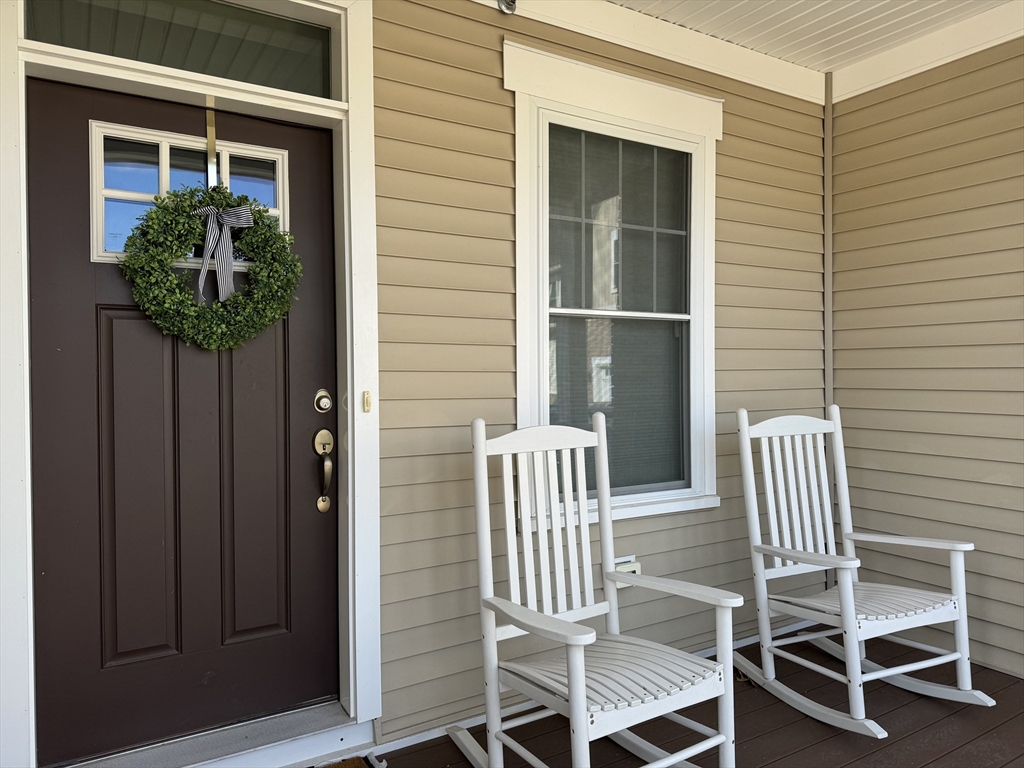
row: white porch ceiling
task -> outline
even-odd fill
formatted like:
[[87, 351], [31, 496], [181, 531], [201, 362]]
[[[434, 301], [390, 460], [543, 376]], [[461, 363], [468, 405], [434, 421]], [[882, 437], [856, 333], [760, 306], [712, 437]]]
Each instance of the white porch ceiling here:
[[820, 72], [836, 71], [1005, 4], [1014, 0], [607, 0], [625, 8], [795, 64]]

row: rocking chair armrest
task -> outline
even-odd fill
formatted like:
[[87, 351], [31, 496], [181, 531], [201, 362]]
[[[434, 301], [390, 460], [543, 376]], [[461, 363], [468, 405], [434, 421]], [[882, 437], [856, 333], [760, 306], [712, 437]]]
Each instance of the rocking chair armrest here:
[[743, 605], [743, 597], [736, 593], [689, 582], [660, 577], [611, 571], [604, 574], [609, 581], [627, 585], [632, 585], [643, 587], [699, 601], [719, 607], [735, 608]]
[[482, 606], [493, 611], [505, 621], [525, 631], [565, 645], [587, 645], [596, 641], [596, 629], [548, 615], [499, 597], [482, 598]]
[[860, 562], [858, 558], [827, 554], [807, 552], [790, 548], [767, 545], [752, 545], [753, 551], [763, 555], [771, 556], [804, 564], [819, 566], [827, 568], [852, 569], [860, 567]]
[[908, 537], [906, 536], [853, 532], [844, 534], [844, 537], [853, 541], [859, 541], [873, 543], [888, 544], [955, 551], [972, 551], [975, 547], [973, 543], [960, 541], [939, 539]]

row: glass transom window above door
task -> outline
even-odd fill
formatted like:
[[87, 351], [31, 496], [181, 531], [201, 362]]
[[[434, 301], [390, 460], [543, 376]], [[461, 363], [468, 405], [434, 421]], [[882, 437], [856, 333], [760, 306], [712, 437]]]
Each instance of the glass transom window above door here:
[[215, 0], [25, 0], [25, 34], [28, 39], [177, 69], [330, 99], [331, 28], [292, 20]]
[[547, 140], [548, 328], [549, 422], [587, 428], [595, 410], [606, 413], [612, 485], [616, 494], [690, 488], [690, 439], [687, 424], [690, 317], [688, 287], [690, 154], [677, 150], [550, 122]]
[[[123, 255], [125, 240], [140, 219], [154, 204], [153, 197], [184, 187], [207, 187], [207, 154], [205, 138], [91, 121], [90, 126], [91, 203], [92, 237], [91, 260], [97, 262], [118, 262]], [[236, 195], [246, 195], [252, 202], [265, 206], [284, 231], [288, 231], [288, 151], [281, 149], [217, 141], [217, 181]], [[201, 258], [188, 258], [178, 266], [199, 268]], [[240, 256], [235, 270], [247, 269]]]

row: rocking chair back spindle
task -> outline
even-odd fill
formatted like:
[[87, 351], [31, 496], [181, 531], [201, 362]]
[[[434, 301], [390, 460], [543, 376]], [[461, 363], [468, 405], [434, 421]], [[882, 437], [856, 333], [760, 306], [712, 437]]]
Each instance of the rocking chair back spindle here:
[[[510, 602], [575, 622], [609, 612], [608, 601], [596, 602], [595, 598], [584, 449], [598, 447], [596, 434], [564, 427], [551, 427], [546, 436], [525, 430], [488, 441], [486, 456], [500, 456], [503, 494], [501, 502], [507, 573], [497, 574], [481, 559], [480, 585], [493, 596], [493, 583], [506, 575]], [[499, 639], [526, 633], [510, 626], [499, 628]], [[478, 526], [490, 526], [490, 519], [478, 522]]]
[[[749, 428], [750, 439], [759, 441], [765, 492], [765, 508], [768, 526], [767, 543], [804, 552], [835, 555], [836, 549], [832, 504], [825, 452], [825, 435], [836, 433], [831, 421], [796, 415]], [[824, 569], [824, 566], [801, 564], [775, 557], [771, 559], [772, 567], [766, 569], [766, 579]], [[840, 523], [844, 533], [850, 530], [850, 510], [840, 501]], [[750, 532], [752, 541], [764, 542], [766, 537], [752, 528]], [[842, 451], [841, 436], [834, 438], [836, 451]]]

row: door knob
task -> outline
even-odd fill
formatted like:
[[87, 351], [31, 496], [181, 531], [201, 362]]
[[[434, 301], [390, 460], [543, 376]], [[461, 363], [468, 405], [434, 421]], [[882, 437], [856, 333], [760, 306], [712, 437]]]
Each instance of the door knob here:
[[313, 448], [315, 453], [320, 456], [323, 481], [321, 494], [317, 501], [317, 508], [322, 513], [326, 513], [330, 508], [331, 502], [328, 493], [333, 474], [333, 462], [329, 454], [333, 451], [334, 443], [334, 435], [327, 429], [320, 429], [315, 435], [313, 441]]

